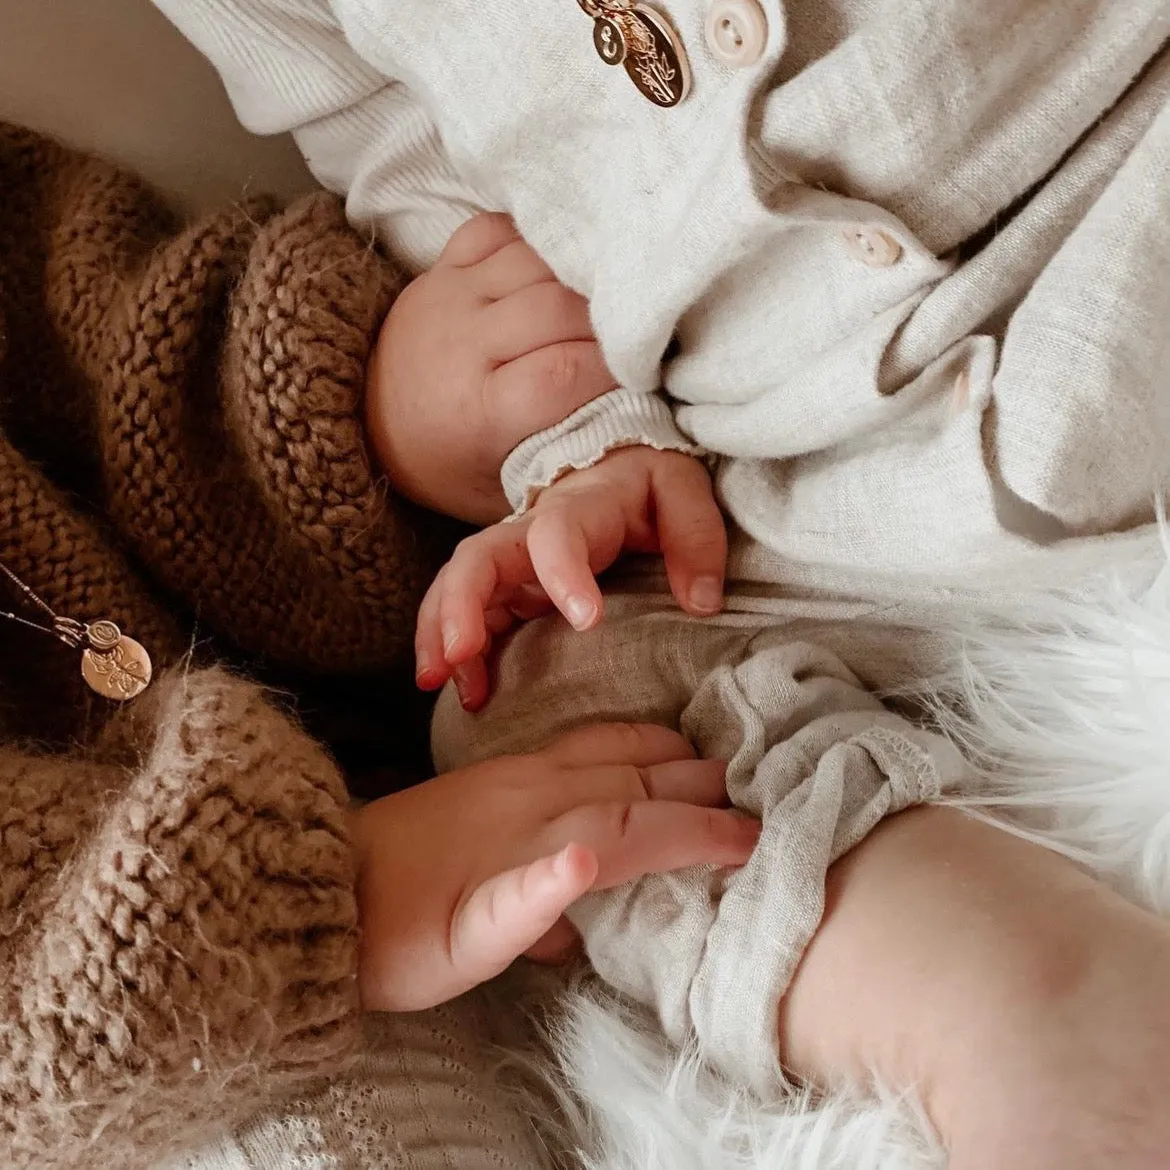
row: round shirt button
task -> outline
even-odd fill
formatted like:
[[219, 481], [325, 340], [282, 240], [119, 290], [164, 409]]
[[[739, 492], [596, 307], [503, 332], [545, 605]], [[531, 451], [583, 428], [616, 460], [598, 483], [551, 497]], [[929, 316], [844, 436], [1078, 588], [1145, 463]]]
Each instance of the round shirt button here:
[[765, 51], [768, 35], [768, 23], [764, 12], [757, 0], [714, 0], [707, 14], [705, 31], [709, 49], [717, 60], [734, 68], [745, 68], [757, 63]]
[[892, 266], [901, 258], [902, 248], [898, 241], [880, 230], [858, 227], [845, 229], [842, 236], [855, 254], [867, 265], [877, 268], [884, 268]]

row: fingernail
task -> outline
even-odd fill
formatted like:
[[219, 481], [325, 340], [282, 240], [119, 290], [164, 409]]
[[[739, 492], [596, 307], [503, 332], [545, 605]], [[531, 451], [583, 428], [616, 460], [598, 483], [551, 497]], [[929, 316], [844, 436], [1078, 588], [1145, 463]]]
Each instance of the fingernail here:
[[559, 892], [563, 886], [567, 872], [567, 848], [559, 853], [536, 864], [528, 877], [529, 890], [535, 893], [544, 893]]
[[701, 614], [713, 614], [721, 610], [723, 597], [722, 581], [718, 577], [710, 576], [696, 578], [689, 592], [689, 603], [692, 609]]
[[565, 607], [565, 613], [570, 623], [576, 630], [581, 631], [588, 629], [595, 621], [597, 614], [597, 608], [594, 602], [586, 598], [578, 596], [574, 596], [567, 599]]
[[460, 640], [460, 629], [457, 623], [453, 621], [445, 621], [442, 626], [442, 637], [445, 652], [449, 655], [453, 652]]
[[467, 688], [465, 679], [457, 672], [453, 677], [458, 698], [463, 709], [469, 712], [474, 712], [474, 708], [469, 694]]

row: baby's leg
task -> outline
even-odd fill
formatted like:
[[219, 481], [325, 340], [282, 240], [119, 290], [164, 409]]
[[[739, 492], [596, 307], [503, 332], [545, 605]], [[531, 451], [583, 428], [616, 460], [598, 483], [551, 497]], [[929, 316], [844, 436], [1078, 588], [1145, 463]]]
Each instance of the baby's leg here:
[[728, 792], [735, 804], [764, 820], [761, 843], [745, 868], [732, 875], [707, 867], [654, 876], [582, 899], [571, 911], [597, 972], [618, 990], [653, 1007], [668, 1036], [679, 1042], [696, 1037], [705, 1057], [735, 1080], [772, 1095], [782, 1083], [777, 1026], [778, 1004], [822, 915], [826, 870], [885, 817], [934, 797], [961, 777], [964, 766], [953, 748], [886, 710], [838, 658], [775, 627], [762, 631], [725, 622], [694, 622], [675, 612], [626, 616], [613, 604], [604, 626], [588, 636], [578, 635], [547, 621], [520, 630], [501, 662], [499, 693], [482, 715], [466, 720], [445, 700], [440, 706], [433, 739], [440, 768], [483, 756], [532, 749], [573, 723], [619, 718], [680, 726], [703, 754], [728, 761]]
[[804, 1079], [821, 1084], [863, 1080], [874, 1071], [890, 1086], [916, 1086], [952, 1154], [951, 1170], [1154, 1170], [1165, 1165], [1170, 1142], [1170, 994], [1170, 931], [1166, 924], [1129, 904], [1055, 854], [947, 808], [920, 808], [887, 821], [830, 871], [826, 914], [780, 1007], [780, 1041], [789, 1068]]
[[1170, 1114], [1157, 1113], [1170, 1064], [1170, 940], [1164, 924], [1131, 907], [1055, 855], [946, 808], [922, 808], [884, 818], [954, 783], [954, 758], [939, 744], [881, 709], [832, 658], [769, 633], [752, 639], [708, 622], [699, 638], [670, 614], [620, 621], [614, 613], [596, 636], [561, 635], [547, 625], [525, 628], [502, 665], [502, 692], [484, 717], [466, 721], [448, 700], [438, 722], [436, 749], [448, 763], [532, 747], [569, 726], [597, 719], [645, 719], [683, 726], [707, 753], [732, 759], [729, 783], [738, 803], [764, 813], [768, 828], [754, 862], [728, 883], [708, 871], [666, 875], [585, 900], [578, 918], [600, 973], [632, 995], [654, 1005], [675, 1039], [698, 1037], [709, 1058], [773, 1095], [781, 1083], [780, 1062], [806, 1082], [825, 1086], [877, 1076], [891, 1088], [918, 1089], [954, 1156], [954, 1170], [1076, 1170], [1081, 1166], [1154, 1167], [1170, 1144]]

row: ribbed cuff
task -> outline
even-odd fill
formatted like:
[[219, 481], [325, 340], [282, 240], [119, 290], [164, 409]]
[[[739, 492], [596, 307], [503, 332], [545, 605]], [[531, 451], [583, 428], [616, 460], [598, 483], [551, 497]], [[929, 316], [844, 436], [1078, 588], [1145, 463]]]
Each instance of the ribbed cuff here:
[[501, 477], [505, 493], [517, 516], [530, 508], [541, 491], [570, 471], [591, 467], [613, 450], [631, 446], [648, 446], [658, 450], [671, 450], [698, 456], [704, 454], [703, 449], [684, 436], [675, 423], [671, 409], [663, 396], [618, 389], [589, 403], [560, 423], [527, 439], [513, 450], [503, 466]]

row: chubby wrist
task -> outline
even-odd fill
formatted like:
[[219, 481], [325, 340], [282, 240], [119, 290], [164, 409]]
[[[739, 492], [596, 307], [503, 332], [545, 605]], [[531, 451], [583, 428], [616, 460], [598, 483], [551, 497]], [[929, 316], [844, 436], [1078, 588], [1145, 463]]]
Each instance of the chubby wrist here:
[[511, 509], [497, 473], [455, 470], [445, 465], [437, 465], [426, 436], [418, 436], [391, 381], [393, 373], [390, 361], [383, 356], [383, 340], [368, 367], [364, 391], [364, 424], [368, 456], [397, 494], [425, 508], [480, 527], [497, 523], [508, 516]]

